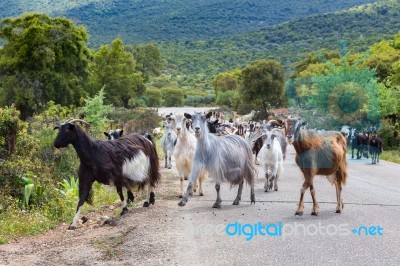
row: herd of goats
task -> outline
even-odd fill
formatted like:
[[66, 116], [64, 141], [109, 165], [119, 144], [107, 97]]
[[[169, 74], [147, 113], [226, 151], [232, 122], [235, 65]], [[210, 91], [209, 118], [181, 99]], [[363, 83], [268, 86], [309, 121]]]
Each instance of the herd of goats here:
[[[253, 123], [254, 111], [235, 120], [225, 123], [221, 117], [215, 117], [215, 113], [177, 113], [168, 115], [163, 123], [165, 129], [160, 143], [165, 155], [165, 167], [171, 169], [173, 156], [180, 181], [179, 206], [185, 206], [189, 198], [198, 189], [200, 197], [204, 195], [202, 184], [208, 175], [214, 179], [217, 196], [212, 208], [221, 208], [220, 184], [226, 182], [238, 187], [237, 195], [232, 204], [238, 205], [241, 200], [242, 192], [245, 180], [251, 189], [250, 198], [251, 203], [255, 203], [254, 185], [257, 178], [256, 165], [261, 165], [265, 172], [265, 193], [273, 189], [278, 190], [278, 179], [282, 172], [288, 143], [293, 145], [296, 152], [295, 160], [304, 177], [300, 198], [295, 214], [303, 216], [305, 192], [310, 188], [313, 204], [311, 215], [318, 215], [319, 207], [315, 196], [314, 175], [324, 175], [336, 188], [337, 204], [336, 213], [341, 213], [343, 206], [341, 191], [348, 177], [347, 168], [348, 164], [346, 155], [348, 144], [352, 149], [352, 159], [356, 148], [358, 160], [365, 152], [365, 146], [370, 151], [373, 163], [379, 162], [379, 155], [382, 151], [382, 142], [375, 132], [371, 132], [368, 137], [347, 126], [343, 127], [341, 131], [321, 131], [305, 129], [306, 121], [292, 117]], [[132, 134], [124, 136], [122, 129], [105, 133], [109, 140], [94, 140], [77, 122], [89, 124], [81, 119], [71, 119], [55, 127], [59, 131], [53, 145], [57, 148], [63, 148], [71, 144], [74, 148], [80, 160], [78, 172], [79, 182], [79, 200], [76, 212], [69, 229], [76, 229], [84, 201], [91, 202], [91, 189], [94, 182], [115, 186], [122, 203], [122, 215], [128, 211], [127, 205], [135, 200], [131, 188], [147, 189], [147, 196], [143, 206], [148, 207], [155, 204], [155, 190], [161, 179], [159, 161], [155, 144], [151, 134]], [[188, 180], [187, 188], [184, 192], [184, 180]], [[153, 135], [161, 132], [158, 128], [153, 131]], [[126, 199], [122, 192], [126, 190]]]

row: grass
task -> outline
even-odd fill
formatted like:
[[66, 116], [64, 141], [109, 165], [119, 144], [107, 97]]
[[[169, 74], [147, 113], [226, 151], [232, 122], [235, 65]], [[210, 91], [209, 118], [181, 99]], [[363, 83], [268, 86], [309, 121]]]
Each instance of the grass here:
[[400, 150], [386, 150], [388, 151], [383, 151], [382, 156], [381, 154], [381, 159], [384, 160], [396, 163], [400, 163]]
[[[63, 223], [70, 223], [75, 213], [78, 200], [77, 194], [68, 198], [62, 198], [57, 202], [52, 202], [47, 206], [33, 207], [28, 210], [21, 210], [18, 206], [18, 202], [17, 201], [5, 211], [0, 213], [0, 244], [4, 244], [9, 242], [9, 240], [38, 234], [54, 228]], [[105, 186], [95, 183], [93, 187], [94, 193], [94, 205], [85, 204], [81, 213], [81, 217], [86, 213], [90, 211], [96, 211], [105, 205], [111, 205], [120, 200], [114, 189], [106, 189]]]

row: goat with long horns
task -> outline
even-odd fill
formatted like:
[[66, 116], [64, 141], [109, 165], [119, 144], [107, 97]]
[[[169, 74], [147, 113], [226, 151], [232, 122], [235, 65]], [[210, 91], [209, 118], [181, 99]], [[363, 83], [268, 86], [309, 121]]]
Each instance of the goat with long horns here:
[[121, 216], [128, 211], [127, 206], [127, 199], [125, 199], [122, 192], [123, 188], [126, 188], [128, 192], [128, 200], [133, 201], [134, 197], [130, 189], [134, 186], [142, 188], [147, 185], [147, 198], [143, 205], [145, 207], [155, 203], [155, 188], [160, 179], [159, 168], [159, 162], [155, 146], [153, 143], [143, 136], [134, 134], [112, 141], [94, 140], [79, 126], [74, 123], [79, 122], [89, 125], [87, 122], [81, 119], [69, 119], [64, 123], [53, 128], [58, 130], [58, 134], [54, 142], [55, 148], [62, 148], [67, 147], [70, 143], [75, 149], [77, 154], [80, 159], [80, 165], [78, 170], [79, 184], [79, 200], [76, 213], [72, 223], [68, 229], [75, 229], [78, 221], [82, 206], [86, 200], [89, 204], [91, 200], [90, 192], [94, 181], [108, 185], [114, 185], [121, 200], [122, 204]]

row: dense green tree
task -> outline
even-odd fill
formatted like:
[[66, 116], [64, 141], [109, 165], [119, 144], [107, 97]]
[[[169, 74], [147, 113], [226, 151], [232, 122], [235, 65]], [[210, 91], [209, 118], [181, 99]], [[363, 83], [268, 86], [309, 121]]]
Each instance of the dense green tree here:
[[389, 116], [397, 116], [400, 112], [400, 89], [396, 87], [388, 87], [381, 83], [378, 86], [379, 94], [380, 108], [382, 116], [386, 117]]
[[5, 42], [3, 47], [0, 51], [0, 78], [2, 82], [0, 105], [9, 105], [14, 103], [21, 112], [22, 117], [30, 116], [35, 112], [42, 110], [47, 102], [52, 100], [56, 103], [65, 105], [74, 104], [79, 104], [80, 98], [85, 95], [83, 87], [88, 75], [88, 65], [90, 57], [90, 52], [86, 45], [88, 38], [85, 27], [74, 25], [71, 20], [64, 18], [52, 18], [43, 14], [26, 14], [18, 18], [4, 18], [0, 25], [0, 36]]
[[326, 71], [327, 67], [325, 64], [326, 61], [336, 58], [340, 58], [339, 52], [325, 49], [316, 52], [312, 52], [307, 55], [304, 59], [300, 61], [295, 64], [295, 70], [294, 77], [303, 77], [312, 75], [317, 74], [322, 74]]
[[184, 91], [180, 88], [164, 88], [162, 91], [163, 98], [164, 102], [164, 105], [168, 107], [171, 106], [180, 106], [183, 104], [184, 96]]
[[234, 70], [227, 72], [221, 73], [214, 77], [213, 81], [212, 79], [212, 84], [216, 94], [218, 94], [218, 92], [225, 92], [229, 90], [236, 90], [239, 88], [241, 71], [239, 70]]
[[284, 91], [285, 81], [283, 68], [280, 63], [272, 60], [259, 60], [253, 62], [244, 68], [242, 72], [242, 86], [240, 90], [241, 95], [245, 101], [249, 101], [257, 105], [262, 107], [267, 113], [269, 108], [278, 106], [285, 102], [285, 95]]
[[92, 88], [92, 93], [96, 91], [96, 89], [105, 86], [106, 98], [106, 102], [111, 103], [116, 106], [122, 106], [127, 108], [130, 99], [139, 97], [144, 93], [145, 89], [141, 73], [136, 71], [136, 63], [131, 53], [125, 49], [124, 45], [121, 39], [117, 38], [109, 45], [104, 45], [95, 53], [93, 62], [91, 65], [91, 74], [92, 74], [90, 87]]
[[157, 45], [151, 43], [149, 44], [139, 45], [135, 46], [132, 53], [136, 62], [136, 70], [142, 73], [144, 81], [145, 82], [149, 81], [150, 76], [160, 76], [160, 71], [162, 66], [161, 61], [160, 51]]
[[396, 61], [397, 63], [400, 59], [400, 49], [395, 49], [395, 41], [389, 41], [383, 40], [378, 43], [374, 44], [370, 49], [372, 53], [370, 57], [363, 63], [370, 68], [375, 69], [376, 75], [379, 82], [385, 81], [390, 75], [394, 74], [393, 65]]
[[162, 98], [162, 94], [160, 89], [156, 88], [147, 88], [144, 95], [146, 96], [147, 100], [147, 106], [152, 107], [157, 107], [161, 105]]

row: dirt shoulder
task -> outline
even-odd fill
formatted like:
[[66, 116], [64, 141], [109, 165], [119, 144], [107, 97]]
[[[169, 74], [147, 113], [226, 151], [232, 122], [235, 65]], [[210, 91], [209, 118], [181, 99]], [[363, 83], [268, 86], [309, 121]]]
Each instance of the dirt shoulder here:
[[[164, 233], [167, 226], [173, 226], [175, 209], [178, 201], [173, 183], [175, 182], [174, 169], [170, 170], [161, 168], [162, 181], [157, 192], [156, 204], [148, 208], [143, 208], [140, 203], [136, 208], [130, 208], [130, 212], [121, 217], [113, 215], [113, 206], [106, 206], [101, 210], [84, 214], [89, 218], [88, 222], [80, 225], [77, 230], [67, 230], [68, 224], [63, 224], [45, 234], [33, 237], [22, 238], [11, 243], [0, 246], [0, 265], [108, 265], [112, 264], [127, 265], [173, 263], [174, 257], [174, 249], [172, 241], [163, 241], [166, 243], [160, 243], [157, 238], [157, 234]], [[162, 257], [164, 261], [157, 261], [156, 256], [149, 256], [155, 252], [169, 254]], [[114, 206], [119, 209], [119, 206]]]

